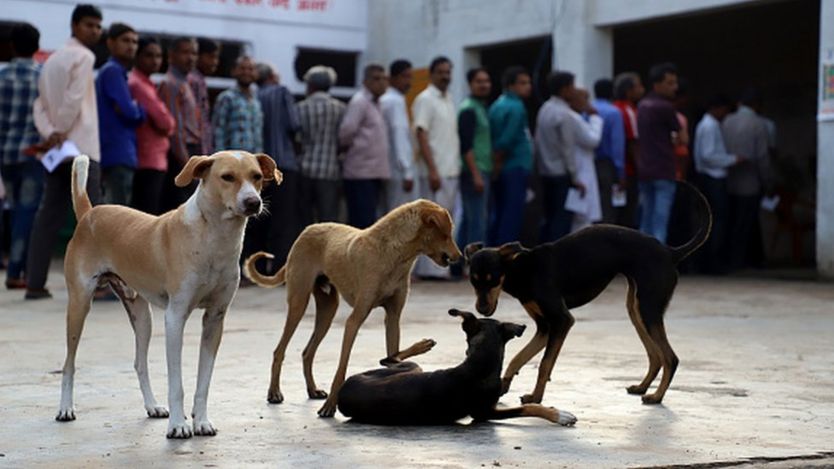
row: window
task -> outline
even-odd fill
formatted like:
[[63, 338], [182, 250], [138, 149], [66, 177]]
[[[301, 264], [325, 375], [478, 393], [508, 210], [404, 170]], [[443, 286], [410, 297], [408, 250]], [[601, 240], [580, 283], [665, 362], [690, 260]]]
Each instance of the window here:
[[303, 81], [304, 74], [312, 67], [316, 65], [325, 65], [333, 68], [337, 74], [337, 82], [334, 86], [345, 87], [355, 87], [357, 83], [356, 76], [356, 72], [358, 52], [339, 51], [307, 48], [298, 48], [298, 52], [294, 63], [295, 75], [299, 81]]

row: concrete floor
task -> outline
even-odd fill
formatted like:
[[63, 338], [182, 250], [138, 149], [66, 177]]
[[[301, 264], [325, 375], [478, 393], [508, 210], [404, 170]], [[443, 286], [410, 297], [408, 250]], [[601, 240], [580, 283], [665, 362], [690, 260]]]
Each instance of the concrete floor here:
[[[208, 414], [219, 431], [218, 435], [175, 442], [164, 437], [167, 421], [146, 419], [132, 364], [133, 338], [126, 316], [117, 303], [97, 303], [89, 316], [79, 352], [76, 391], [77, 420], [66, 424], [53, 421], [59, 398], [60, 369], [64, 358], [64, 309], [67, 296], [59, 273], [49, 279], [56, 299], [24, 303], [21, 292], [0, 293], [0, 467], [65, 467], [123, 466], [146, 467], [366, 467], [377, 466], [404, 467], [612, 467], [698, 464], [789, 467], [834, 465], [834, 427], [834, 288], [832, 284], [732, 278], [683, 278], [667, 315], [667, 331], [682, 363], [662, 406], [646, 406], [623, 389], [643, 377], [647, 358], [624, 310], [624, 281], [618, 280], [593, 304], [574, 311], [577, 322], [567, 340], [543, 402], [570, 411], [580, 419], [573, 429], [535, 420], [425, 428], [385, 428], [345, 423], [345, 418], [321, 419], [315, 415], [321, 402], [307, 400], [299, 355], [311, 331], [313, 315], [310, 310], [291, 344], [284, 369], [284, 405], [268, 405], [265, 400], [271, 352], [279, 336], [285, 316], [284, 290], [247, 289], [240, 291], [228, 317], [211, 389]], [[424, 369], [450, 367], [462, 360], [465, 345], [458, 321], [445, 315], [448, 307], [472, 308], [473, 296], [468, 284], [415, 284], [403, 318], [403, 345], [428, 336], [438, 342], [434, 350], [418, 359]], [[384, 352], [382, 312], [375, 312], [361, 331], [351, 361], [350, 373], [374, 367]], [[320, 385], [327, 387], [335, 369], [346, 309], [344, 305], [320, 350], [315, 370]], [[162, 315], [155, 311], [156, 326], [150, 349], [151, 378], [159, 401], [167, 403]], [[196, 378], [200, 319], [196, 314], [186, 328], [184, 367], [187, 413]], [[502, 403], [512, 405], [534, 386], [536, 359], [523, 369]], [[495, 318], [530, 324], [518, 303], [504, 295]], [[524, 346], [531, 330], [508, 345], [508, 357]]]

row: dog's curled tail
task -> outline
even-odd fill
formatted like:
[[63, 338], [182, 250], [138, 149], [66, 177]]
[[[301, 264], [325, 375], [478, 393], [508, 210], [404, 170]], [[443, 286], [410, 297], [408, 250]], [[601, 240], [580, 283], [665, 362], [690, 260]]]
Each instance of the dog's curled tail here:
[[687, 242], [680, 246], [670, 248], [676, 263], [681, 261], [687, 257], [701, 246], [708, 238], [711, 231], [713, 219], [710, 206], [704, 195], [695, 187], [687, 182], [679, 181], [679, 185], [687, 188], [688, 192], [695, 198], [697, 207], [696, 211], [697, 215], [698, 230], [692, 238]]
[[273, 288], [285, 283], [286, 277], [286, 265], [281, 268], [275, 275], [270, 276], [264, 275], [257, 271], [255, 264], [260, 258], [272, 259], [275, 257], [271, 254], [261, 251], [252, 255], [245, 260], [243, 267], [243, 272], [246, 277], [259, 286], [267, 288]]
[[92, 205], [87, 192], [87, 185], [89, 165], [89, 157], [86, 155], [79, 155], [74, 159], [72, 168], [71, 181], [71, 191], [73, 208], [75, 213], [76, 219], [79, 220], [92, 208]]

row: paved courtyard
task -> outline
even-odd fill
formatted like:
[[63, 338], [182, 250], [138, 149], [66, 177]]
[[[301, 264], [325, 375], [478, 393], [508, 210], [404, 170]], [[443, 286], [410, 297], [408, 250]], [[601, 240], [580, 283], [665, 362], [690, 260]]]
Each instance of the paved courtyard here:
[[[425, 428], [388, 428], [345, 423], [345, 418], [321, 419], [315, 415], [321, 401], [307, 400], [299, 355], [311, 331], [313, 314], [309, 311], [289, 348], [283, 376], [285, 404], [268, 406], [265, 399], [271, 355], [285, 320], [284, 288], [269, 290], [250, 288], [240, 291], [228, 317], [210, 393], [209, 414], [219, 435], [174, 442], [165, 438], [167, 421], [146, 419], [133, 367], [133, 336], [126, 316], [118, 303], [96, 303], [87, 321], [78, 356], [76, 399], [78, 420], [68, 423], [55, 422], [64, 352], [64, 311], [67, 296], [59, 272], [49, 279], [56, 299], [24, 303], [21, 292], [0, 291], [0, 467], [95, 467], [99, 466], [170, 467], [615, 467], [705, 464], [709, 467], [770, 465], [779, 467], [834, 465], [834, 285], [822, 283], [735, 278], [683, 278], [667, 315], [667, 331], [682, 363], [662, 406], [645, 406], [624, 388], [639, 381], [646, 369], [646, 356], [624, 310], [625, 283], [619, 278], [595, 303], [574, 311], [577, 321], [565, 344], [543, 402], [572, 412], [580, 419], [573, 429], [534, 419]], [[473, 296], [468, 284], [415, 283], [402, 321], [404, 346], [427, 336], [438, 341], [435, 349], [417, 360], [426, 370], [454, 366], [464, 358], [465, 342], [458, 321], [445, 313], [449, 307], [472, 309]], [[351, 373], [374, 367], [384, 353], [383, 314], [376, 310], [360, 333], [350, 364]], [[343, 324], [348, 311], [343, 304], [333, 328], [320, 349], [315, 370], [319, 384], [327, 387], [335, 370]], [[151, 379], [159, 401], [167, 403], [162, 312], [154, 311], [155, 327], [150, 353]], [[200, 328], [199, 312], [187, 325], [183, 359], [187, 413], [195, 386]], [[533, 389], [538, 358], [524, 368], [501, 403], [514, 406], [520, 395]], [[530, 324], [520, 305], [504, 295], [495, 318]], [[509, 342], [507, 356], [512, 356], [530, 338], [530, 327], [523, 337]]]

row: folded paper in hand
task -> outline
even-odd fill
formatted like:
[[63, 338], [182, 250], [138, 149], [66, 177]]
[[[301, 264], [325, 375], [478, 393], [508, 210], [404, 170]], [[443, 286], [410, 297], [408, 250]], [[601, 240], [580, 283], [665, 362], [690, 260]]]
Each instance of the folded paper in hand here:
[[564, 208], [569, 211], [576, 213], [585, 213], [588, 211], [589, 203], [588, 199], [583, 197], [578, 189], [574, 188], [570, 188], [567, 195]]
[[49, 173], [53, 172], [57, 166], [61, 164], [65, 160], [69, 158], [73, 158], [80, 155], [81, 153], [75, 144], [71, 140], [66, 140], [62, 145], [54, 147], [47, 151], [41, 159], [41, 162]]

